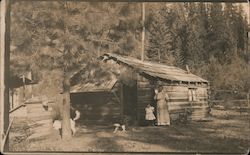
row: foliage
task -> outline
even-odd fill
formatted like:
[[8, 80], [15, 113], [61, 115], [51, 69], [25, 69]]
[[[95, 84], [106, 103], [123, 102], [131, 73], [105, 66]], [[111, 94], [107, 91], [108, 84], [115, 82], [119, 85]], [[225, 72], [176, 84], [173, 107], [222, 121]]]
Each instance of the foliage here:
[[[68, 77], [74, 72], [86, 65], [89, 72], [100, 73], [96, 68], [102, 68], [97, 59], [102, 53], [113, 52], [138, 58], [140, 58], [141, 52], [141, 33], [142, 29], [141, 16], [141, 11], [142, 7], [141, 3], [110, 3], [62, 1], [49, 1], [30, 2], [24, 1], [14, 1], [12, 4], [11, 23], [11, 75], [19, 74], [31, 70], [37, 79], [46, 83], [43, 75], [49, 71], [56, 70], [55, 74], [59, 77], [59, 71], [65, 72]], [[249, 60], [247, 37], [247, 21], [241, 6], [233, 3], [195, 3], [146, 3], [146, 19], [145, 23], [146, 31], [145, 45], [146, 59], [152, 61], [173, 65], [183, 68], [188, 65], [193, 73], [197, 74], [210, 81], [213, 89], [226, 89], [237, 90], [246, 92], [249, 91], [249, 76], [247, 67]], [[46, 79], [53, 79], [54, 75], [50, 74]], [[58, 85], [54, 87], [63, 87]], [[61, 72], [60, 76], [64, 77]], [[46, 90], [50, 88], [42, 88]], [[89, 77], [86, 72], [86, 77]]]

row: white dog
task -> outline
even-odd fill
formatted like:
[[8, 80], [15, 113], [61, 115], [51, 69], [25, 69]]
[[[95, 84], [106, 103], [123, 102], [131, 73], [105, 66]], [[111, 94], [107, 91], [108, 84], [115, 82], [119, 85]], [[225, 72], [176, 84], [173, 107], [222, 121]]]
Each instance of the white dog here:
[[114, 125], [115, 129], [114, 129], [113, 133], [116, 133], [117, 132], [120, 127], [124, 133], [126, 130], [126, 129], [125, 125], [122, 125], [118, 123], [115, 123]]

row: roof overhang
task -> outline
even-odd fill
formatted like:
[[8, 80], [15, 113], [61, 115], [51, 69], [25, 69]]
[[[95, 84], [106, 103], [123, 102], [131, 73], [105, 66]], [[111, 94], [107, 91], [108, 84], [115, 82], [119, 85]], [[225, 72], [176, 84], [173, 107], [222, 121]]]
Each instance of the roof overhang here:
[[196, 83], [197, 82], [204, 83], [208, 83], [208, 81], [198, 76], [181, 69], [173, 66], [169, 66], [162, 64], [146, 61], [142, 61], [138, 59], [126, 56], [122, 56], [115, 54], [111, 53], [107, 53], [102, 56], [101, 57], [104, 62], [110, 60], [116, 61], [118, 63], [132, 68], [141, 74], [145, 74], [151, 77], [158, 79], [160, 79], [172, 81], [187, 82], [192, 83], [192, 82]]
[[112, 91], [112, 90], [117, 82], [119, 80], [115, 79], [111, 79], [113, 80], [109, 80], [101, 83], [89, 83], [91, 82], [85, 83], [81, 83], [71, 87], [70, 92], [71, 93], [82, 93], [86, 92], [84, 93], [91, 92], [108, 92]]

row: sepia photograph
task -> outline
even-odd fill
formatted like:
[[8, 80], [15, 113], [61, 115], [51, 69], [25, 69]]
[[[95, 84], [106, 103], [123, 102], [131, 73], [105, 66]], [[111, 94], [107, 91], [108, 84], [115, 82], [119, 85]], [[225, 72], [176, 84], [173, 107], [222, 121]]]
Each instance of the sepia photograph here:
[[210, 154], [248, 154], [250, 149], [250, 15], [249, 2], [245, 1], [180, 1], [176, 2], [160, 1], [90, 1], [56, 0], [1, 0], [0, 85], [1, 143], [1, 153], [5, 154], [34, 153], [141, 153]]

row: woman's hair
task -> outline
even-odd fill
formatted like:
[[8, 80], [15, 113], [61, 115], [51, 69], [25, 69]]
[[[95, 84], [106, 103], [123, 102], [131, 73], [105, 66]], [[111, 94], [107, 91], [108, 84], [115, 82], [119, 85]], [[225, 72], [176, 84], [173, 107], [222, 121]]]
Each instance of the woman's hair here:
[[163, 86], [161, 85], [160, 86], [159, 84], [158, 89], [160, 93], [163, 89]]

